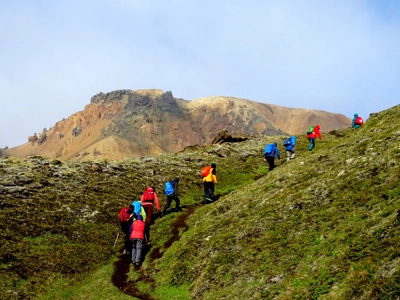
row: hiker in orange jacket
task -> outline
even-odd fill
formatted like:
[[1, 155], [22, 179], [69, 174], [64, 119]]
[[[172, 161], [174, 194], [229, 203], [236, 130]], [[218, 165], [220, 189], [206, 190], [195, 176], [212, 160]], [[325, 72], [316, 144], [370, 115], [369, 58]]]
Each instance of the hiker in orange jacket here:
[[212, 202], [211, 196], [212, 197], [214, 193], [215, 188], [213, 184], [217, 184], [216, 169], [216, 164], [212, 162], [210, 172], [207, 176], [203, 177], [204, 193], [204, 203], [211, 202]]
[[323, 139], [322, 138], [320, 131], [320, 127], [317, 123], [317, 125], [315, 125], [311, 132], [306, 133], [308, 134], [307, 137], [310, 143], [310, 145], [308, 149], [310, 151], [312, 151], [315, 146], [315, 138], [318, 136], [319, 139]]
[[142, 215], [138, 215], [136, 220], [132, 223], [130, 230], [130, 239], [132, 243], [132, 256], [131, 254], [132, 261], [136, 266], [140, 265], [141, 259], [141, 253], [143, 244], [144, 236], [145, 224], [142, 219]]
[[154, 202], [157, 210], [160, 210], [160, 207], [159, 200], [154, 187], [148, 187], [146, 189], [141, 197], [141, 202], [144, 209], [146, 213], [146, 218], [145, 222], [146, 226], [145, 233], [149, 242], [150, 238], [150, 233], [149, 229], [151, 222], [152, 215], [154, 207]]

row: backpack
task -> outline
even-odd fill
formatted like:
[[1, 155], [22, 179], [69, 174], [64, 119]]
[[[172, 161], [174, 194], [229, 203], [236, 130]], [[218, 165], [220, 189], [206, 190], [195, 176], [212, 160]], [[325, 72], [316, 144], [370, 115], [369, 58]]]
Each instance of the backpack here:
[[315, 126], [310, 126], [308, 130], [307, 129], [307, 134], [312, 134], [314, 130]]
[[204, 167], [203, 167], [201, 171], [201, 175], [202, 177], [206, 177], [210, 174], [211, 170], [211, 166], [206, 166]]
[[358, 116], [355, 121], [355, 124], [358, 125], [363, 125], [364, 121], [363, 121], [362, 117]]
[[274, 147], [276, 145], [272, 144], [267, 144], [264, 150], [264, 155], [268, 155], [266, 154], [272, 155], [270, 154], [274, 155], [275, 154]]
[[288, 138], [284, 140], [283, 145], [284, 146], [286, 147], [291, 145], [292, 144], [291, 139], [292, 138]]
[[145, 191], [143, 195], [143, 200], [146, 201], [153, 201], [154, 199], [154, 191], [152, 187], [148, 187]]
[[142, 206], [140, 201], [138, 200], [136, 200], [132, 202], [131, 207], [133, 208], [133, 212], [137, 215], [139, 215], [141, 212], [141, 208]]
[[173, 186], [171, 182], [167, 181], [165, 184], [165, 193], [167, 196], [171, 196], [174, 192], [174, 190]]
[[130, 221], [133, 212], [132, 208], [128, 207], [125, 207], [120, 210], [120, 222], [122, 223], [126, 223]]

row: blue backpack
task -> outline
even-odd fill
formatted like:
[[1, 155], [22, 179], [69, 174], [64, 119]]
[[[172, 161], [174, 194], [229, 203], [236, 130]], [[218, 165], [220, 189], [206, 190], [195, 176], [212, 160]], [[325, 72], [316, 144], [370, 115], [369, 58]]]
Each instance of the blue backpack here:
[[168, 196], [172, 195], [174, 193], [174, 189], [172, 183], [168, 181], [165, 184], [165, 194]]
[[267, 144], [264, 150], [264, 155], [273, 155], [275, 154], [274, 149], [275, 145], [273, 144]]
[[286, 147], [291, 145], [292, 144], [291, 139], [292, 138], [288, 138], [284, 140], [283, 145], [284, 146]]

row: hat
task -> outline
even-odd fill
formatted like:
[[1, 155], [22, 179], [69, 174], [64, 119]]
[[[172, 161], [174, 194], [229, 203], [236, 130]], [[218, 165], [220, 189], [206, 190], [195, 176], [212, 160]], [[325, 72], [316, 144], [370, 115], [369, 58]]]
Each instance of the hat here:
[[216, 168], [216, 164], [214, 162], [213, 164], [212, 162], [211, 167], [215, 169]]

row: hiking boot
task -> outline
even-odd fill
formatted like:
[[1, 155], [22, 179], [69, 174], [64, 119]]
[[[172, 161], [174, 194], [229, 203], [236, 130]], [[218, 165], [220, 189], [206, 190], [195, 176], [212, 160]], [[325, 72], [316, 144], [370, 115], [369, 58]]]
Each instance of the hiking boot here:
[[136, 266], [140, 266], [140, 262], [136, 262], [135, 265]]
[[129, 254], [129, 251], [125, 249], [124, 248], [123, 253], [124, 255]]

